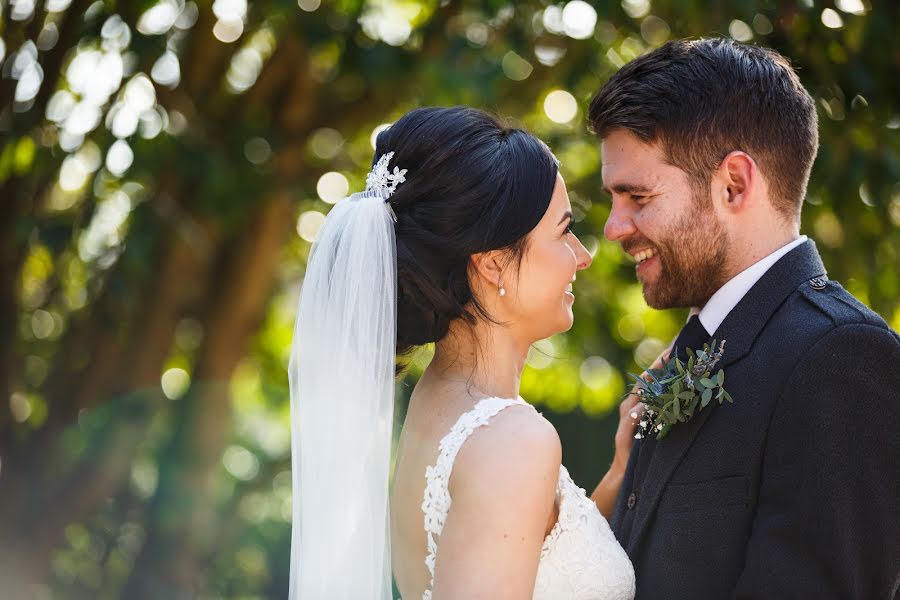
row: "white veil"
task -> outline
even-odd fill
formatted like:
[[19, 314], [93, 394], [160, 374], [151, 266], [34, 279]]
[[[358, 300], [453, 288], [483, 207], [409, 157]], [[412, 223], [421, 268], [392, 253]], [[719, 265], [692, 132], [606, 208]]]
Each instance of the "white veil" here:
[[386, 202], [406, 171], [386, 172], [392, 153], [385, 154], [367, 180], [367, 190], [339, 202], [329, 213], [312, 248], [301, 293], [289, 364], [293, 474], [293, 511], [289, 600], [390, 600], [392, 595], [390, 555], [388, 490], [392, 435], [396, 324], [397, 270], [393, 212]]

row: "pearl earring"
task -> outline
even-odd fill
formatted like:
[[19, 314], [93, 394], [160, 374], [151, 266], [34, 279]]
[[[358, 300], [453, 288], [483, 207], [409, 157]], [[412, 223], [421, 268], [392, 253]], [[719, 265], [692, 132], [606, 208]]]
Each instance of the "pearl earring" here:
[[506, 295], [506, 291], [502, 284], [500, 284], [499, 289], [499, 295], [502, 297]]

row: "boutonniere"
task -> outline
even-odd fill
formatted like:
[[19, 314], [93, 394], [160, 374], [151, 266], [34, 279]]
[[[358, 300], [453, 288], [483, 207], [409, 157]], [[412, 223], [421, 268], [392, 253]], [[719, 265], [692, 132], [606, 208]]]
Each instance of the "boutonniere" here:
[[686, 365], [674, 353], [662, 367], [655, 369], [648, 369], [646, 378], [630, 374], [636, 381], [638, 394], [645, 407], [635, 438], [640, 439], [655, 432], [658, 441], [664, 438], [675, 424], [688, 421], [714, 399], [721, 405], [724, 401], [734, 402], [723, 386], [725, 375], [722, 369], [712, 372], [724, 353], [725, 339], [717, 347], [714, 339], [711, 345], [705, 344], [703, 349], [695, 353], [687, 348], [689, 359]]

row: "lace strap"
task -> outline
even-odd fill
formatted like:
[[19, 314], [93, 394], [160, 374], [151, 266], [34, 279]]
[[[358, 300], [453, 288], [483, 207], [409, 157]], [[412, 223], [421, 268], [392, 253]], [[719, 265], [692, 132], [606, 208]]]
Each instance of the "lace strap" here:
[[448, 485], [454, 461], [464, 442], [477, 428], [487, 424], [490, 419], [505, 408], [514, 405], [523, 405], [533, 407], [520, 398], [503, 398], [491, 397], [480, 400], [473, 409], [461, 415], [451, 430], [439, 443], [439, 453], [436, 464], [426, 467], [426, 484], [422, 506], [424, 517], [424, 525], [427, 536], [427, 553], [425, 562], [431, 576], [429, 585], [423, 596], [423, 600], [430, 600], [433, 586], [437, 547], [436, 538], [441, 533], [450, 509], [451, 501]]

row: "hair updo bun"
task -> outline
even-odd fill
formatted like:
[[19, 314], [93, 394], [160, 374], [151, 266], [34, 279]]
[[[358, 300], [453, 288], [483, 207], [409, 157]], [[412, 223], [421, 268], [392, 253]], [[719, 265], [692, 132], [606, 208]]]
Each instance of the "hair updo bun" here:
[[467, 274], [470, 255], [496, 249], [509, 249], [513, 258], [520, 259], [526, 248], [526, 235], [537, 225], [549, 207], [559, 164], [547, 146], [528, 132], [504, 126], [498, 119], [480, 110], [464, 107], [448, 108], [422, 108], [411, 111], [378, 135], [373, 166], [383, 154], [394, 152], [389, 168], [407, 169], [406, 178], [389, 200], [397, 216], [396, 233], [398, 275], [397, 354], [405, 354], [416, 346], [441, 340], [447, 333], [451, 322], [460, 318], [474, 324], [476, 313], [490, 318], [472, 294]]

